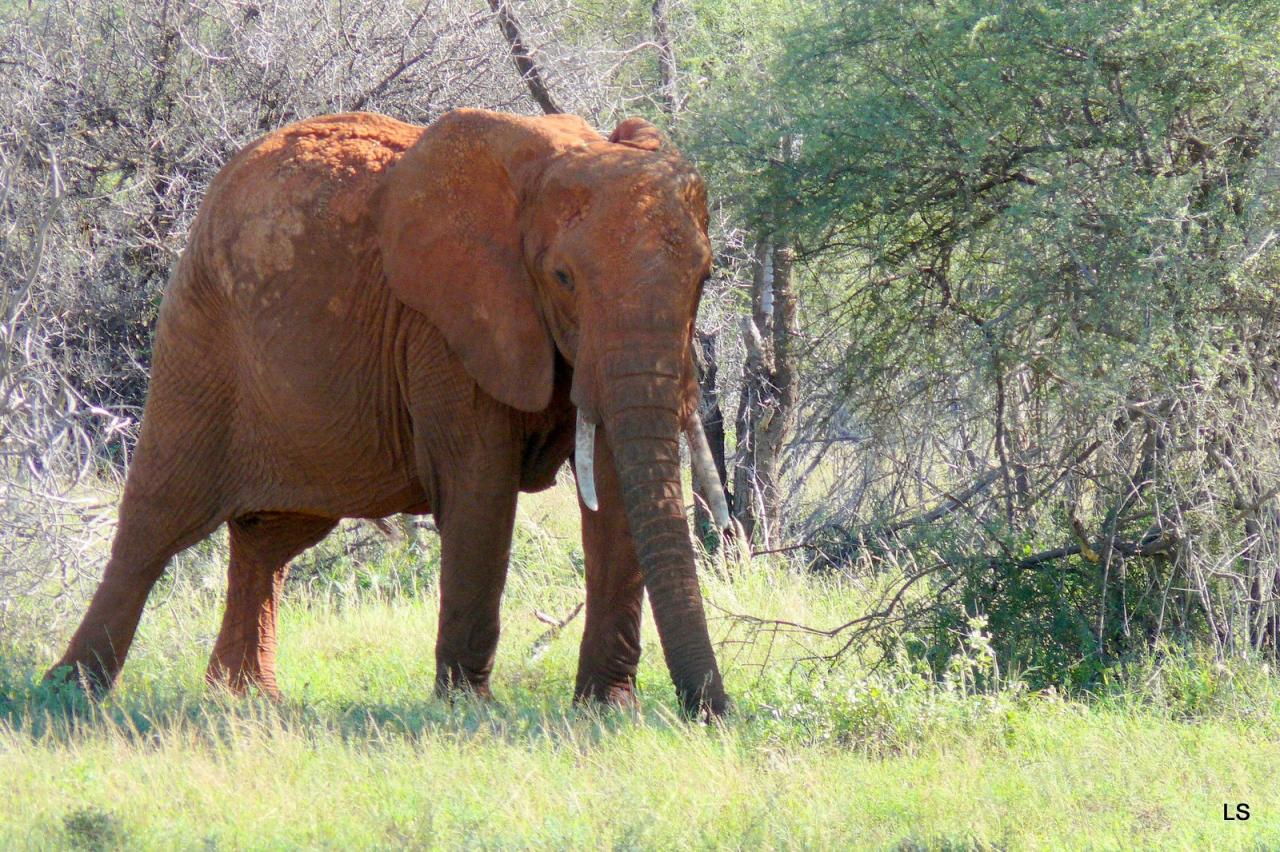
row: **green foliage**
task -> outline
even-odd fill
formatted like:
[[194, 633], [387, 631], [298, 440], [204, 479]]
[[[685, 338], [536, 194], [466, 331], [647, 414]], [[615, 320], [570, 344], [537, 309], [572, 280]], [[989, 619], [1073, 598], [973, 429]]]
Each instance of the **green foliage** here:
[[780, 132], [801, 138], [800, 154], [780, 186], [807, 251], [851, 256], [875, 271], [846, 291], [828, 292], [831, 303], [853, 302], [850, 364], [859, 380], [893, 362], [961, 372], [975, 362], [1027, 364], [1035, 381], [1053, 381], [1086, 396], [1079, 402], [1109, 401], [1139, 381], [1156, 382], [1171, 369], [1232, 345], [1205, 309], [1227, 297], [1269, 292], [1267, 280], [1227, 281], [1227, 272], [1251, 249], [1252, 213], [1273, 208], [1277, 188], [1259, 167], [1275, 118], [1280, 10], [1271, 2], [993, 4], [982, 2], [886, 4], [868, 2], [826, 5], [792, 29], [774, 78], [780, 114], [744, 131], [756, 134], [755, 150], [768, 151]]
[[1154, 652], [1131, 661], [1107, 674], [1097, 691], [1100, 706], [1112, 708], [1150, 708], [1169, 718], [1189, 722], [1228, 718], [1247, 723], [1264, 720], [1277, 709], [1273, 667], [1236, 659], [1220, 659], [1202, 647], [1161, 643]]
[[[712, 174], [755, 227], [794, 234], [807, 314], [804, 352], [813, 419], [859, 435], [860, 487], [838, 474], [826, 504], [846, 503], [850, 487], [863, 488], [861, 517], [840, 519], [820, 505], [813, 515], [862, 548], [864, 525], [911, 516], [995, 469], [1002, 475], [927, 534], [896, 535], [887, 548], [945, 562], [929, 581], [941, 604], [919, 640], [935, 671], [942, 670], [970, 616], [985, 615], [1001, 659], [1045, 683], [1095, 687], [1105, 666], [1148, 648], [1157, 638], [1210, 640], [1236, 652], [1276, 646], [1257, 614], [1272, 607], [1277, 526], [1273, 486], [1279, 479], [1280, 340], [1275, 333], [1279, 240], [1280, 6], [1269, 0], [1170, 2], [878, 2], [816, 3], [775, 27], [763, 55], [769, 74], [721, 89], [728, 100], [699, 114], [704, 158], [722, 161]], [[1081, 537], [1132, 545], [1097, 562], [1069, 548]], [[1056, 550], [1062, 555], [1026, 565], [1033, 553]], [[781, 156], [782, 139], [793, 140], [792, 156]], [[1135, 545], [1158, 539], [1157, 553]]]
[[[1170, 642], [1193, 642], [1207, 633], [1202, 612], [1190, 603], [1188, 594], [1167, 588], [1169, 570], [1158, 561], [1133, 561], [1121, 575], [1106, 577], [1093, 565], [1079, 556], [1027, 565], [1018, 558], [956, 558], [940, 578], [939, 585], [947, 590], [913, 624], [903, 643], [909, 658], [925, 660], [932, 671], [941, 673], [954, 665], [971, 636], [973, 618], [980, 618], [991, 639], [990, 649], [1002, 670], [1013, 672], [1032, 689], [1052, 687], [1070, 692], [1100, 689], [1112, 665], [1131, 657], [1144, 658], [1150, 637], [1159, 636]], [[1030, 556], [1030, 548], [1023, 548], [1022, 556]]]

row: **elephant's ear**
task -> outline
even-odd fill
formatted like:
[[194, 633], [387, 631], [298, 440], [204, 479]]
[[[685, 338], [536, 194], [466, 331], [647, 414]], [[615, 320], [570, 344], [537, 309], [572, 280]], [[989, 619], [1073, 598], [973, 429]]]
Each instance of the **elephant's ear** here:
[[554, 343], [536, 304], [533, 284], [524, 265], [517, 210], [521, 187], [542, 162], [565, 144], [562, 124], [477, 110], [457, 110], [436, 121], [386, 174], [377, 229], [384, 273], [395, 297], [424, 316], [443, 333], [448, 345], [483, 390], [505, 404], [527, 411], [540, 411], [548, 405], [552, 391]]
[[672, 151], [671, 142], [661, 130], [643, 118], [631, 117], [624, 120], [617, 125], [609, 138], [610, 143], [621, 144], [642, 150], [653, 151], [663, 150]]

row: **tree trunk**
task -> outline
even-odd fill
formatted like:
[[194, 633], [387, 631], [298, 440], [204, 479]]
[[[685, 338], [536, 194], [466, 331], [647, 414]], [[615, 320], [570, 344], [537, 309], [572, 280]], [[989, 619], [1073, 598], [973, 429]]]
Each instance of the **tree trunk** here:
[[661, 108], [668, 118], [670, 131], [674, 133], [674, 127], [680, 107], [675, 57], [668, 17], [669, 12], [667, 0], [652, 0], [651, 15], [655, 41], [658, 50]]
[[[789, 234], [780, 225], [785, 218], [781, 210], [775, 212], [773, 233], [759, 235], [754, 249], [752, 287], [752, 317], [742, 320], [746, 353], [736, 426], [738, 439], [734, 464], [733, 510], [749, 539], [755, 536], [766, 550], [778, 542], [785, 522], [779, 478], [784, 447], [794, 428], [795, 412], [796, 338], [798, 326], [797, 304], [792, 273], [794, 254]], [[790, 160], [793, 144], [789, 136], [782, 140], [783, 163]]]
[[759, 235], [755, 245], [752, 267], [752, 316], [742, 320], [745, 355], [735, 428], [737, 439], [734, 461], [733, 511], [749, 542], [753, 539], [763, 504], [758, 472], [763, 460], [762, 455], [767, 449], [760, 446], [758, 424], [766, 418], [770, 400], [771, 353], [768, 338], [761, 330], [768, 327], [772, 314], [770, 244], [766, 235]]
[[793, 251], [790, 240], [783, 232], [775, 236], [773, 252], [773, 369], [771, 380], [775, 402], [774, 415], [764, 427], [764, 441], [770, 449], [769, 455], [771, 466], [767, 473], [768, 488], [762, 490], [765, 495], [764, 509], [766, 526], [775, 543], [779, 538], [783, 523], [782, 508], [783, 496], [779, 487], [779, 468], [785, 444], [793, 432], [795, 416], [795, 375], [796, 365], [795, 344], [797, 332], [797, 305], [792, 280]]

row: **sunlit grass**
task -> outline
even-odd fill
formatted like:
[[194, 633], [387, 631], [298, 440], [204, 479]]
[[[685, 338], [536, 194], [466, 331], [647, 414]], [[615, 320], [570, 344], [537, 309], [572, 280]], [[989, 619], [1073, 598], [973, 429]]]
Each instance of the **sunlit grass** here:
[[[872, 591], [854, 579], [804, 575], [777, 565], [729, 566], [733, 579], [708, 570], [706, 590], [735, 713], [722, 728], [681, 722], [651, 623], [646, 624], [640, 710], [636, 714], [575, 709], [569, 704], [582, 617], [552, 638], [538, 613], [560, 619], [583, 598], [572, 492], [559, 489], [523, 503], [491, 704], [437, 701], [431, 691], [436, 623], [432, 534], [360, 561], [330, 542], [301, 561], [282, 614], [279, 671], [285, 702], [229, 698], [205, 689], [201, 676], [219, 620], [221, 553], [217, 544], [187, 557], [149, 610], [118, 691], [94, 708], [37, 685], [47, 652], [15, 641], [0, 662], [0, 848], [287, 848], [291, 847], [798, 848], [1265, 848], [1280, 844], [1280, 685], [1258, 665], [1224, 666], [1186, 654], [1147, 664], [1102, 697], [1087, 699], [1028, 693], [1015, 682], [977, 694], [957, 679], [936, 681], [906, 666], [870, 668], [854, 654], [833, 666], [802, 662], [832, 647], [810, 636], [748, 629], [725, 614], [738, 612], [820, 625], [839, 624], [866, 608]], [[1253, 819], [1225, 823], [1223, 802], [1249, 802]]]

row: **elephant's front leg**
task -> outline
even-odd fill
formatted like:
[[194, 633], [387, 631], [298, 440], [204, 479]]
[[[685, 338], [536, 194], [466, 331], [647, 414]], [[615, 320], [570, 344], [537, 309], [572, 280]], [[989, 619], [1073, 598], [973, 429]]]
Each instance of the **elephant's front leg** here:
[[485, 698], [490, 697], [489, 679], [493, 666], [500, 628], [500, 601], [507, 573], [517, 498], [517, 483], [513, 478], [501, 477], [451, 490], [436, 518], [441, 530], [442, 561], [440, 587], [441, 598], [436, 657], [436, 693], [444, 695], [453, 690], [466, 690]]
[[575, 701], [594, 700], [621, 706], [635, 706], [635, 678], [641, 651], [640, 635], [643, 593], [643, 580], [625, 512], [612, 454], [603, 435], [597, 435], [594, 468], [599, 509], [593, 512], [580, 503], [586, 574], [586, 620], [575, 687]]

